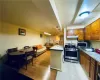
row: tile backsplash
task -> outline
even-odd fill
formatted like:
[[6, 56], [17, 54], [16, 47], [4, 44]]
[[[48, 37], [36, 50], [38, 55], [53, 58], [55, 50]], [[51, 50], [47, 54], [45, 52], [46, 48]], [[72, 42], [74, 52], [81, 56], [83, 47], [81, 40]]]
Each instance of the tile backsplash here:
[[91, 41], [91, 46], [94, 48], [100, 48], [100, 41]]

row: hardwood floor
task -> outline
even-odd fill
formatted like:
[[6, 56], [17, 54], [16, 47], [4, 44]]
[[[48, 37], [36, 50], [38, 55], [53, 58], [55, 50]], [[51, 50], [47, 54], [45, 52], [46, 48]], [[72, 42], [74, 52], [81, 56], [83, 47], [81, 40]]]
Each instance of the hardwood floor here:
[[50, 79], [48, 80], [56, 80], [57, 71], [52, 69], [51, 70]]
[[24, 68], [20, 69], [20, 71], [19, 72], [35, 80], [55, 80], [57, 71], [55, 70], [50, 69], [50, 51], [46, 51], [46, 52], [39, 56], [35, 59], [34, 59], [33, 63], [34, 63], [33, 67], [31, 63], [29, 65], [28, 63], [28, 67], [26, 71]]

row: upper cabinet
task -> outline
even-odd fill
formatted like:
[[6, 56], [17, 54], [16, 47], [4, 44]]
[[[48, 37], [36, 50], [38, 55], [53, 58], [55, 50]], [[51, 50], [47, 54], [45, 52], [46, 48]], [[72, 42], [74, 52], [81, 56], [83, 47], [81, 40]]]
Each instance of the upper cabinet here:
[[100, 19], [97, 20], [91, 24], [91, 40], [99, 40], [100, 38]]
[[85, 27], [85, 40], [90, 40], [91, 38], [91, 25], [87, 25], [89, 26]]
[[74, 30], [73, 29], [69, 29], [68, 31], [67, 29], [67, 36], [73, 36], [74, 34]]
[[78, 40], [84, 40], [84, 30], [82, 29], [72, 29], [74, 30], [71, 29], [69, 30], [67, 30], [67, 36], [78, 36]]
[[79, 36], [78, 37], [78, 40], [84, 40], [84, 30], [82, 29], [75, 29], [75, 35]]
[[85, 40], [100, 40], [100, 19], [97, 20], [91, 24], [86, 27], [85, 28]]

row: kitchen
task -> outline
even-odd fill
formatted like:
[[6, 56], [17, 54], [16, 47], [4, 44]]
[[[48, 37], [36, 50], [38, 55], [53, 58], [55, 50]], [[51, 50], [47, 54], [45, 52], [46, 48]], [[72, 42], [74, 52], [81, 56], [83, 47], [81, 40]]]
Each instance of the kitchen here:
[[[100, 48], [99, 50], [100, 46], [100, 18], [99, 18], [97, 19], [93, 22], [84, 28], [73, 29], [69, 29], [65, 30], [66, 35], [63, 36], [67, 36], [63, 38], [66, 38], [66, 41], [64, 45], [64, 48], [58, 45], [51, 48], [51, 58], [52, 58], [53, 55], [53, 59], [52, 59], [50, 59], [54, 61], [51, 61], [51, 68], [56, 69], [62, 71], [62, 67], [61, 69], [62, 63], [65, 61], [65, 62], [78, 63], [78, 61], [85, 72], [89, 80], [100, 80]], [[59, 54], [59, 60], [61, 61], [57, 62], [58, 58], [57, 54]], [[61, 65], [60, 67], [58, 66]], [[64, 61], [63, 60], [64, 57]], [[57, 57], [54, 57], [55, 56]], [[54, 60], [55, 59], [55, 62]]]
[[100, 48], [99, 50], [100, 46], [100, 18], [96, 20], [95, 21], [88, 25], [84, 28], [78, 29], [73, 29], [73, 30], [71, 29], [67, 30], [67, 36], [78, 36], [78, 44], [79, 44], [80, 41], [82, 45], [81, 46], [80, 48], [79, 45], [78, 46], [77, 44], [79, 51], [79, 59], [80, 63], [88, 76], [90, 79], [91, 80], [100, 80]]

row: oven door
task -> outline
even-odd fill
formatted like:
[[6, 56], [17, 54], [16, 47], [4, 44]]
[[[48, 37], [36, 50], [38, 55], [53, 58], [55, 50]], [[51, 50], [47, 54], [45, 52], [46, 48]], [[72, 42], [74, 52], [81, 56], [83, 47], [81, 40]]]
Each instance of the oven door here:
[[64, 58], [76, 59], [77, 59], [77, 51], [66, 50], [64, 56], [66, 57]]

